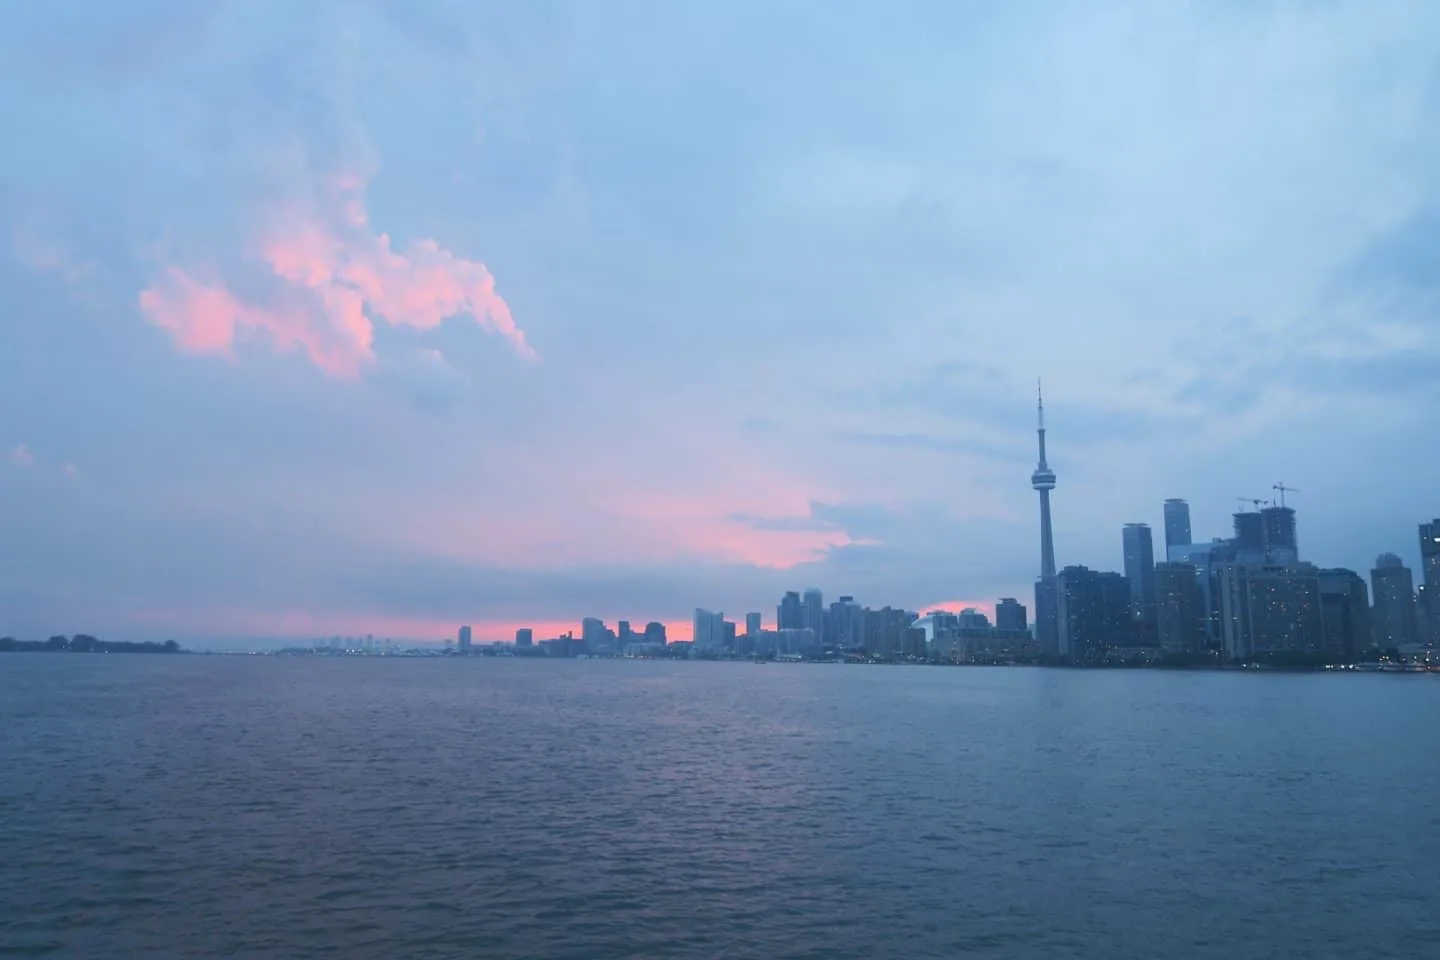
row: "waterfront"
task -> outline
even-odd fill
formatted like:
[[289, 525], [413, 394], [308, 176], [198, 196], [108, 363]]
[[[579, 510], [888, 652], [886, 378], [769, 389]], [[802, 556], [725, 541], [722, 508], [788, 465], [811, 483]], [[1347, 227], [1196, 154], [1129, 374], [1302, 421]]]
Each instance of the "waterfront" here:
[[0, 662], [0, 899], [0, 947], [42, 956], [531, 957], [1416, 957], [1440, 949], [1440, 745], [1440, 686], [1436, 677], [1222, 672], [795, 668], [737, 663], [248, 657], [9, 657]]

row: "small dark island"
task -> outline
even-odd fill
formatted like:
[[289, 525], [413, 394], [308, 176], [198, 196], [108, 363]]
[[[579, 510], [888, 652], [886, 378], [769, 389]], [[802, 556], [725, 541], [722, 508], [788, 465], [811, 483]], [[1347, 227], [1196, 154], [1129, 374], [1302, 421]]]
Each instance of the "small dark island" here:
[[53, 636], [45, 641], [23, 641], [10, 637], [0, 637], [0, 652], [96, 653], [156, 653], [161, 654], [182, 652], [175, 640], [168, 640], [162, 643], [153, 642], [104, 641], [90, 635], [78, 634], [71, 637], [61, 635]]

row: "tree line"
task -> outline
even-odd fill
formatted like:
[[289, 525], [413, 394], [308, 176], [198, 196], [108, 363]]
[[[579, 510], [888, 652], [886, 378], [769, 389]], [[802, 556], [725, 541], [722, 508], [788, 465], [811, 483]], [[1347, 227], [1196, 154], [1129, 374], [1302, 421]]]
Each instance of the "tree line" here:
[[154, 642], [105, 641], [86, 634], [77, 634], [72, 637], [57, 635], [43, 641], [22, 641], [12, 637], [0, 637], [0, 652], [59, 652], [82, 653], [176, 653], [181, 649], [176, 641]]

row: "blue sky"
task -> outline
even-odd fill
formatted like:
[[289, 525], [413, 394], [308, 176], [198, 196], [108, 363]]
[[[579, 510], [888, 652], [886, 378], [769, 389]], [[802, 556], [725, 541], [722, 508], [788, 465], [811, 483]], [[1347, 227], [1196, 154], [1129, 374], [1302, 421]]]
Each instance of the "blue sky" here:
[[1425, 2], [1121, 3], [276, 2], [55, 0], [0, 10], [0, 452], [0, 632], [191, 639], [367, 632], [433, 636], [472, 621], [479, 636], [598, 617], [685, 621], [697, 604], [739, 616], [804, 586], [912, 608], [1029, 595], [1038, 560], [1033, 431], [1035, 377], [1046, 381], [1059, 561], [1118, 568], [1123, 522], [1159, 522], [1164, 497], [1189, 498], [1198, 536], [1224, 536], [1237, 501], [1291, 483], [1305, 558], [1365, 570], [1383, 549], [1414, 559], [1417, 522], [1437, 514], [1435, 411], [1440, 403], [1440, 7]]

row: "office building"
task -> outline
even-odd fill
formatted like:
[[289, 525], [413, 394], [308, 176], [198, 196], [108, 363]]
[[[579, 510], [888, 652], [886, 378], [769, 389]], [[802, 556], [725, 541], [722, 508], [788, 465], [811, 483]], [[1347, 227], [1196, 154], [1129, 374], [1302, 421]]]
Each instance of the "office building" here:
[[1352, 663], [1365, 658], [1372, 642], [1369, 592], [1365, 579], [1353, 570], [1337, 569], [1321, 569], [1319, 579], [1325, 651], [1338, 660]]
[[471, 652], [472, 642], [472, 628], [468, 625], [464, 625], [459, 628], [457, 639], [458, 652], [462, 655], [467, 655]]
[[777, 629], [781, 630], [790, 629], [800, 629], [804, 627], [804, 610], [799, 592], [787, 591], [777, 609]]
[[693, 651], [718, 651], [725, 646], [725, 622], [723, 614], [702, 609], [696, 608], [693, 615], [692, 634]]
[[648, 644], [657, 644], [663, 646], [667, 644], [667, 631], [664, 624], [656, 621], [652, 621], [646, 624], [644, 635], [644, 641]]
[[845, 595], [830, 605], [826, 626], [827, 632], [825, 637], [826, 645], [842, 650], [857, 650], [863, 647], [864, 628], [863, 609], [851, 596]]
[[805, 591], [802, 598], [802, 620], [801, 627], [811, 629], [817, 638], [825, 639], [825, 613], [822, 592], [816, 588], [810, 588]]
[[1115, 649], [1130, 646], [1134, 628], [1131, 613], [1131, 592], [1127, 579], [1120, 573], [1095, 571], [1083, 566], [1066, 566], [1056, 577], [1058, 652], [1076, 663], [1101, 659]]
[[1028, 630], [1027, 609], [1014, 598], [1001, 598], [995, 606], [995, 624], [997, 630], [1019, 632]]
[[608, 631], [602, 619], [591, 617], [582, 618], [580, 643], [589, 651], [593, 653], [605, 647], [608, 639]]
[[1434, 646], [1440, 646], [1440, 517], [1429, 522], [1419, 524], [1422, 587], [1424, 599], [1424, 618], [1427, 629], [1424, 640]]
[[1259, 511], [1242, 511], [1233, 515], [1233, 538], [1231, 542], [1234, 552], [1233, 562], [1246, 565], [1264, 565], [1266, 561], [1266, 548], [1264, 519]]
[[1165, 500], [1163, 508], [1164, 531], [1167, 560], [1170, 550], [1176, 547], [1191, 544], [1192, 540], [1190, 510], [1188, 502], [1183, 499], [1172, 498]]
[[1266, 559], [1267, 564], [1286, 565], [1297, 563], [1299, 559], [1297, 540], [1295, 510], [1284, 506], [1269, 506], [1260, 511]]
[[1371, 582], [1374, 606], [1372, 621], [1374, 645], [1382, 650], [1392, 649], [1416, 643], [1418, 639], [1418, 629], [1413, 578], [1411, 572], [1397, 555], [1387, 553], [1379, 556], [1371, 573]]
[[1156, 591], [1155, 566], [1151, 528], [1145, 523], [1127, 523], [1123, 529], [1122, 538], [1125, 577], [1129, 583], [1131, 598], [1131, 618], [1143, 627], [1139, 632], [1141, 636], [1152, 632], [1156, 617]]
[[1156, 633], [1158, 645], [1168, 653], [1195, 653], [1205, 648], [1203, 597], [1196, 567], [1192, 564], [1166, 561], [1155, 566], [1157, 596]]
[[745, 631], [748, 636], [758, 636], [762, 630], [762, 615], [758, 612], [750, 612], [745, 615]]
[[518, 648], [530, 648], [534, 646], [533, 628], [518, 628], [515, 633], [515, 646]]
[[1273, 565], [1238, 563], [1219, 564], [1217, 585], [1220, 605], [1223, 649], [1226, 657], [1234, 661], [1244, 661], [1275, 654], [1322, 653], [1324, 641], [1318, 570], [1311, 564]]

